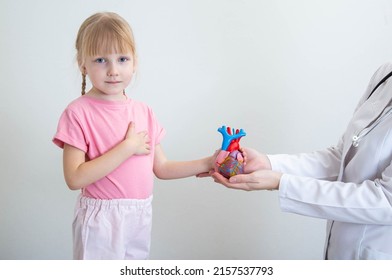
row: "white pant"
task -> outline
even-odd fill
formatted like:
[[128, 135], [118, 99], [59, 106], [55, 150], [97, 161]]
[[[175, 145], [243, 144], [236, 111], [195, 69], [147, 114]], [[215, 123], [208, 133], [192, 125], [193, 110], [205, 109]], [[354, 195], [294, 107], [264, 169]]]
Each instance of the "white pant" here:
[[149, 256], [151, 237], [152, 215], [152, 196], [147, 199], [125, 199], [103, 200], [89, 198], [80, 196], [75, 207], [75, 216], [73, 224], [74, 259], [103, 259], [107, 260], [122, 259], [147, 259]]

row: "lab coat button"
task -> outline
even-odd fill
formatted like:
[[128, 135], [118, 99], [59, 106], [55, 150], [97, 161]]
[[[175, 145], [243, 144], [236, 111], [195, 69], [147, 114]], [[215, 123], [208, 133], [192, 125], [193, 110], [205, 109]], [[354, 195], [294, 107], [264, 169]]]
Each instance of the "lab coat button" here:
[[352, 137], [352, 143], [353, 147], [358, 147], [359, 143], [359, 137], [355, 135]]

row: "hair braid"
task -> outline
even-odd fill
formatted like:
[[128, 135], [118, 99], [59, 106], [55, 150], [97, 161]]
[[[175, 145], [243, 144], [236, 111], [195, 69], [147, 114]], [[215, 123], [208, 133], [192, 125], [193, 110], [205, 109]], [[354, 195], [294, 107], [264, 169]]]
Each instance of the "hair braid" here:
[[82, 73], [82, 88], [81, 95], [85, 95], [86, 85], [86, 74], [84, 73]]

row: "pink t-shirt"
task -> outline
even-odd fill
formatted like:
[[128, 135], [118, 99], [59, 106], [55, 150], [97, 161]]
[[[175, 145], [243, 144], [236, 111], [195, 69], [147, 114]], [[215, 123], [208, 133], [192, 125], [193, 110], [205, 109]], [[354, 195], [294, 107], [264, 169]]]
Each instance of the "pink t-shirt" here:
[[153, 168], [155, 145], [159, 144], [165, 133], [164, 129], [160, 126], [156, 119], [152, 110], [145, 104], [128, 98], [124, 101], [107, 101], [84, 95], [71, 102], [60, 117], [57, 132], [53, 138], [53, 142], [63, 149], [64, 143], [71, 145], [85, 152], [88, 159], [93, 159], [108, 151], [123, 140], [131, 120], [135, 123], [136, 132], [147, 131], [150, 139], [151, 151], [150, 155], [133, 156], [128, 159], [112, 172], [103, 178], [84, 188], [83, 195], [88, 197], [100, 199], [119, 199], [123, 198], [138, 199], [144, 199], [150, 196], [153, 191], [153, 183], [154, 179]]

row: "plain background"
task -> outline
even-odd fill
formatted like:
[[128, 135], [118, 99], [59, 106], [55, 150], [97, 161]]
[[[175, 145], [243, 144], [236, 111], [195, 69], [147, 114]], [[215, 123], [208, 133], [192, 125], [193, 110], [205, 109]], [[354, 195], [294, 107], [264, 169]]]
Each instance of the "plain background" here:
[[[216, 128], [225, 125], [244, 129], [248, 135], [241, 140], [242, 146], [254, 147], [266, 153], [294, 153], [322, 149], [335, 144], [342, 133], [373, 72], [392, 56], [392, 2], [388, 0], [282, 0], [278, 1], [256, 0], [168, 0], [162, 1], [106, 0], [61, 1], [47, 0], [26, 1], [18, 0], [0, 0], [0, 136], [0, 259], [72, 259], [71, 223], [77, 192], [70, 191], [64, 183], [62, 171], [62, 151], [51, 142], [61, 113], [69, 102], [79, 96], [81, 79], [75, 60], [74, 42], [78, 28], [85, 18], [98, 11], [115, 11], [128, 20], [134, 31], [140, 59], [139, 75], [133, 86], [127, 90], [128, 96], [149, 103], [168, 133], [162, 144], [167, 155], [172, 160], [190, 160], [210, 155], [221, 146], [221, 137]], [[281, 212], [277, 192], [243, 192], [226, 189], [209, 178], [188, 178], [174, 181], [156, 180], [154, 195], [154, 212], [151, 259], [322, 259], [326, 221]]]

